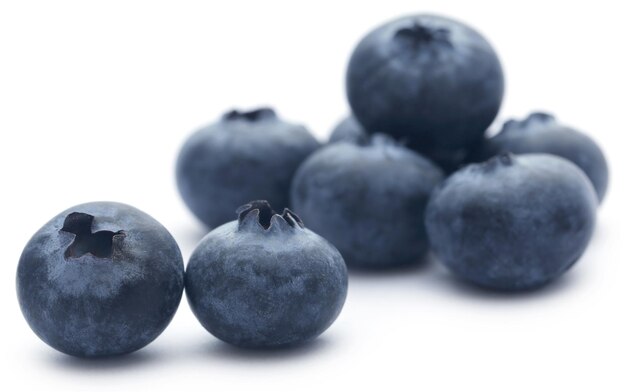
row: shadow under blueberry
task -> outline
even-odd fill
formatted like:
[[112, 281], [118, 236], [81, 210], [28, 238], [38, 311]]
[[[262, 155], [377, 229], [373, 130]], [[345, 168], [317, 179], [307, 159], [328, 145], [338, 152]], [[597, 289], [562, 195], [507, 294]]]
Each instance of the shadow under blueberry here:
[[240, 362], [277, 362], [291, 360], [299, 358], [309, 358], [322, 353], [330, 348], [332, 344], [328, 337], [322, 336], [304, 344], [286, 347], [265, 349], [257, 348], [242, 348], [231, 345], [216, 339], [206, 344], [203, 348], [204, 352], [221, 360], [230, 360]]
[[579, 275], [574, 271], [567, 272], [553, 281], [541, 286], [525, 290], [495, 290], [479, 286], [463, 280], [455, 276], [450, 272], [443, 270], [433, 274], [431, 278], [442, 287], [442, 291], [450, 293], [456, 296], [468, 299], [499, 301], [521, 301], [538, 299], [563, 294], [574, 287], [577, 283], [579, 279]]
[[420, 290], [436, 293], [440, 295], [456, 297], [460, 300], [497, 301], [506, 301], [510, 302], [534, 300], [564, 294], [578, 284], [581, 277], [577, 272], [574, 264], [572, 269], [548, 284], [529, 290], [511, 291], [497, 290], [481, 287], [456, 277], [439, 262], [433, 254], [429, 254], [424, 260], [417, 264], [385, 270], [375, 270], [349, 269], [350, 282], [357, 285], [374, 286], [378, 287], [391, 284], [396, 288], [401, 287], [409, 293], [416, 293]]
[[427, 272], [431, 267], [431, 261], [430, 256], [413, 264], [409, 264], [400, 266], [395, 266], [391, 268], [361, 268], [349, 267], [348, 269], [350, 278], [367, 280], [372, 279], [380, 279], [400, 277], [405, 277], [408, 275], [412, 275]]
[[96, 371], [100, 373], [104, 371], [117, 372], [136, 370], [137, 368], [151, 365], [160, 360], [162, 356], [158, 351], [147, 349], [143, 349], [132, 353], [123, 355], [91, 358], [84, 358], [76, 357], [56, 352], [50, 354], [49, 362], [54, 366], [64, 370], [85, 372], [86, 371]]

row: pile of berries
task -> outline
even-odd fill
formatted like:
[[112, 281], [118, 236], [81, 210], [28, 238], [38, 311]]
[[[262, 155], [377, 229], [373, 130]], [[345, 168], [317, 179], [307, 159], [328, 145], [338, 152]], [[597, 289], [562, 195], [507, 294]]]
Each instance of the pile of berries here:
[[606, 193], [609, 168], [595, 141], [544, 113], [533, 113], [523, 120], [508, 120], [497, 135], [487, 138], [486, 131], [498, 114], [504, 92], [503, 70], [494, 49], [478, 32], [460, 22], [433, 15], [416, 15], [393, 20], [371, 31], [355, 48], [347, 69], [347, 97], [353, 113], [338, 125], [327, 144], [321, 145], [305, 127], [282, 120], [271, 108], [227, 112], [218, 121], [194, 133], [183, 146], [175, 169], [179, 191], [189, 208], [207, 227], [215, 228], [198, 244], [185, 269], [179, 247], [167, 230], [147, 214], [124, 204], [108, 202], [89, 203], [69, 208], [44, 225], [25, 246], [17, 271], [17, 294], [24, 315], [34, 332], [52, 347], [67, 354], [86, 357], [124, 354], [140, 349], [156, 338], [174, 317], [184, 290], [195, 316], [207, 330], [221, 340], [242, 347], [260, 348], [289, 346], [310, 341], [327, 329], [341, 312], [347, 294], [348, 268], [380, 270], [421, 263], [430, 250], [459, 279], [492, 290], [520, 291], [539, 288], [560, 277], [582, 256], [593, 234], [597, 207]]

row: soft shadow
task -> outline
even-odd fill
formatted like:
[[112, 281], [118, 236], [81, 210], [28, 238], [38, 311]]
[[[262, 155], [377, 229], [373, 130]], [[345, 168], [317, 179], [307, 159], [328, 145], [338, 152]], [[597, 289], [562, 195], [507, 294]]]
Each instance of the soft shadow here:
[[610, 229], [604, 219], [597, 219], [590, 243], [595, 245], [595, 242], [602, 241], [610, 235]]
[[230, 360], [240, 362], [276, 362], [296, 359], [297, 358], [314, 356], [321, 353], [332, 346], [327, 337], [320, 337], [310, 342], [300, 345], [282, 348], [264, 349], [246, 349], [233, 346], [218, 340], [210, 341], [204, 348], [204, 352], [221, 360]]
[[149, 365], [159, 360], [160, 354], [152, 350], [144, 349], [133, 353], [117, 356], [97, 358], [83, 358], [75, 357], [61, 353], [54, 352], [48, 360], [52, 365], [65, 370], [74, 371], [79, 371], [83, 372], [88, 371], [107, 372], [128, 371]]
[[525, 301], [554, 296], [562, 294], [576, 285], [579, 278], [578, 274], [573, 271], [567, 273], [553, 281], [545, 285], [533, 289], [517, 291], [495, 290], [475, 285], [454, 276], [447, 271], [433, 276], [443, 287], [447, 291], [453, 294], [467, 298], [480, 300], [499, 301]]
[[350, 278], [363, 279], [378, 279], [402, 277], [414, 274], [422, 273], [432, 268], [430, 256], [425, 259], [418, 262], [418, 263], [383, 269], [370, 269], [349, 267], [349, 274]]

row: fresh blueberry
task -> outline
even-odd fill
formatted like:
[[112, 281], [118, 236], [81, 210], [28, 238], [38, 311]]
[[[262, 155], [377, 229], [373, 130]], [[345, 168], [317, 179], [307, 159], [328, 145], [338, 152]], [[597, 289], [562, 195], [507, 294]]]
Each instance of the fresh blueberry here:
[[506, 290], [523, 290], [539, 287], [558, 277], [577, 261], [586, 248], [594, 228], [597, 199], [591, 183], [579, 168], [567, 160], [549, 154], [527, 154], [516, 156], [506, 154], [495, 157], [484, 163], [470, 165], [452, 175], [433, 192], [426, 211], [426, 227], [433, 250], [443, 264], [460, 278], [487, 288]]
[[333, 143], [342, 141], [349, 142], [358, 143], [367, 140], [368, 136], [362, 127], [355, 118], [354, 116], [350, 115], [341, 121], [334, 129], [331, 134], [329, 138], [329, 143]]
[[338, 248], [349, 266], [374, 269], [389, 268], [418, 262], [427, 251], [428, 244], [423, 222], [423, 213], [431, 191], [443, 178], [443, 172], [429, 161], [413, 151], [399, 145], [385, 135], [374, 135], [369, 141], [359, 144], [341, 142], [328, 145], [315, 153], [304, 162], [294, 177], [291, 194], [292, 205], [311, 229], [330, 241]]
[[276, 214], [266, 201], [254, 201], [238, 209], [239, 219], [216, 228], [203, 239], [192, 254], [186, 271], [186, 292], [191, 308], [202, 325], [217, 338], [234, 345], [251, 348], [266, 348], [295, 345], [310, 341], [326, 330], [338, 316], [346, 299], [348, 279], [346, 266], [339, 252], [326, 240], [304, 227], [301, 220], [286, 208], [281, 215]]
[[510, 120], [505, 123], [500, 133], [485, 142], [485, 159], [501, 153], [508, 152], [517, 154], [532, 153], [544, 153], [556, 155], [573, 162], [585, 172], [594, 186], [600, 201], [605, 197], [608, 181], [608, 166], [601, 149], [590, 137], [574, 129], [560, 123], [550, 114], [537, 112], [530, 114], [525, 120]]
[[369, 133], [387, 133], [399, 140], [407, 141], [408, 145], [443, 166], [453, 166], [461, 162], [468, 149], [478, 142], [497, 114], [503, 97], [504, 85], [503, 71], [497, 56], [490, 44], [475, 30], [457, 21], [438, 16], [422, 14], [404, 17], [387, 23], [375, 29], [362, 39], [352, 54], [347, 71], [347, 90], [348, 100], [355, 116]]
[[182, 257], [176, 242], [165, 228], [150, 216], [128, 205], [110, 202], [95, 202], [76, 206], [59, 214], [41, 228], [27, 244], [20, 259], [17, 274], [17, 295], [23, 314], [33, 331], [47, 344], [66, 354], [83, 357], [97, 357], [129, 353], [145, 346], [155, 339], [167, 326], [177, 310], [184, 288], [183, 265]]
[[[365, 144], [371, 137], [358, 122], [355, 117], [352, 115], [347, 117], [338, 124], [332, 132], [329, 139], [329, 143], [344, 142], [359, 144]], [[469, 162], [472, 158], [471, 154], [476, 148], [460, 149], [456, 151], [437, 152], [435, 157], [428, 157], [436, 162], [439, 167], [443, 169], [446, 173], [451, 173], [455, 171], [461, 166]], [[397, 141], [401, 144], [406, 144], [406, 140]], [[482, 142], [476, 146], [483, 147]], [[432, 151], [430, 153], [436, 153]]]
[[305, 127], [280, 120], [272, 109], [263, 108], [248, 112], [232, 111], [227, 113], [217, 122], [198, 131], [190, 137], [184, 145], [179, 155], [176, 172], [178, 187], [185, 202], [194, 214], [209, 227], [215, 227], [231, 220], [232, 211], [249, 200], [264, 199], [281, 208], [288, 206], [289, 188], [292, 177], [297, 168], [304, 159], [320, 146]]

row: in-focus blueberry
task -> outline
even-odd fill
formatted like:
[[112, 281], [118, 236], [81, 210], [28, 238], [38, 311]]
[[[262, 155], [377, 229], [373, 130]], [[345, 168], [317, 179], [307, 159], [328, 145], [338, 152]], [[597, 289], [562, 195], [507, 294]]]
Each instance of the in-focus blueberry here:
[[487, 288], [503, 290], [523, 290], [539, 287], [558, 277], [577, 261], [586, 249], [594, 228], [597, 198], [589, 180], [579, 168], [567, 160], [549, 154], [527, 154], [516, 156], [505, 154], [493, 158], [486, 162], [470, 165], [452, 175], [433, 192], [426, 211], [426, 226], [431, 245], [439, 260], [460, 278]]
[[339, 252], [326, 240], [304, 227], [299, 217], [287, 209], [280, 215], [276, 214], [266, 201], [254, 201], [238, 209], [239, 219], [216, 228], [203, 239], [194, 251], [187, 266], [186, 279], [186, 294], [193, 312], [204, 327], [212, 334], [223, 341], [240, 347], [265, 348], [295, 345], [310, 341], [326, 330], [339, 315], [346, 298], [348, 280], [346, 266]]
[[150, 216], [128, 205], [110, 202], [95, 202], [76, 206], [63, 212], [44, 225], [29, 241], [21, 256], [17, 272], [17, 295], [23, 314], [31, 328], [45, 342], [63, 353], [83, 357], [108, 356], [127, 353], [140, 349], [155, 339], [167, 326], [177, 310], [184, 289], [183, 260], [176, 242], [165, 228]]
[[517, 154], [532, 153], [544, 153], [556, 155], [573, 162], [585, 172], [594, 186], [600, 201], [604, 198], [608, 183], [608, 165], [601, 149], [590, 137], [572, 128], [560, 123], [550, 114], [536, 112], [530, 114], [525, 120], [508, 120], [503, 126], [501, 132], [486, 141], [483, 158], [487, 159], [492, 156], [506, 152]]
[[497, 56], [490, 44], [475, 30], [457, 21], [438, 16], [421, 14], [396, 19], [377, 28], [364, 37], [353, 52], [347, 69], [347, 90], [348, 100], [355, 116], [368, 133], [388, 133], [398, 140], [407, 141], [410, 146], [449, 170], [461, 162], [466, 150], [478, 142], [497, 114], [502, 100], [504, 89], [503, 71]]
[[288, 206], [289, 188], [293, 174], [304, 159], [320, 145], [305, 127], [280, 120], [272, 109], [262, 108], [253, 111], [243, 112], [234, 110], [225, 114], [219, 121], [199, 130], [186, 141], [178, 157], [176, 173], [178, 187], [183, 199], [192, 212], [209, 227], [215, 227], [231, 220], [232, 212], [239, 206], [251, 200], [264, 199], [281, 208]]
[[350, 267], [379, 269], [399, 266], [418, 262], [427, 251], [428, 244], [423, 222], [423, 213], [431, 191], [443, 178], [443, 172], [429, 161], [410, 149], [401, 146], [385, 135], [374, 135], [371, 139], [361, 144], [339, 142], [324, 147], [308, 158], [298, 170], [292, 183], [291, 200], [294, 208], [312, 230], [326, 238], [337, 247]]

